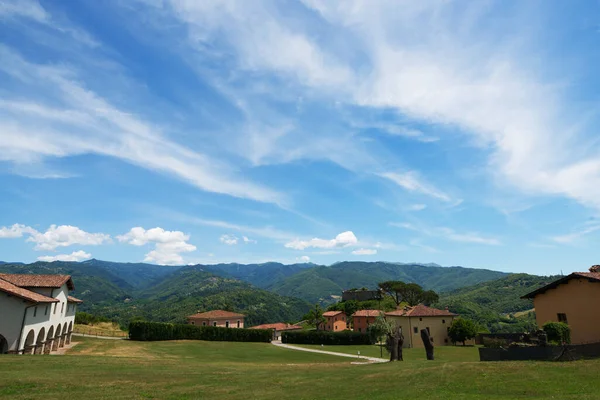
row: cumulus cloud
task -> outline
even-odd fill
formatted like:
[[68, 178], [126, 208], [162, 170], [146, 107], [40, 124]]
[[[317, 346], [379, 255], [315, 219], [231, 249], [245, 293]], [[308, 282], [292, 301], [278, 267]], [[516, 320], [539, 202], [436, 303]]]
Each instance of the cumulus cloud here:
[[29, 226], [19, 224], [15, 224], [9, 227], [0, 227], [0, 238], [17, 238], [25, 235], [29, 236], [26, 241], [35, 243], [35, 250], [48, 250], [52, 251], [59, 247], [67, 247], [73, 245], [100, 245], [111, 241], [110, 235], [102, 233], [90, 233], [82, 230], [76, 226], [64, 225], [51, 225], [46, 232], [40, 232]]
[[146, 254], [144, 261], [165, 265], [175, 265], [184, 264], [184, 260], [181, 253], [196, 251], [196, 246], [188, 243], [190, 236], [180, 231], [167, 231], [162, 228], [158, 227], [147, 230], [141, 227], [134, 227], [126, 234], [117, 236], [117, 239], [122, 242], [137, 246], [143, 246], [147, 244], [155, 244], [155, 249]]
[[373, 249], [368, 249], [363, 248], [359, 249], [352, 251], [352, 254], [357, 255], [373, 255], [377, 254], [377, 250]]
[[315, 248], [329, 249], [331, 248], [352, 246], [357, 244], [358, 240], [352, 231], [347, 231], [339, 234], [333, 239], [329, 240], [317, 238], [315, 238], [305, 241], [297, 239], [293, 241], [286, 243], [285, 247], [294, 249], [299, 250], [303, 250], [310, 247]]
[[72, 254], [62, 254], [54, 256], [41, 256], [37, 258], [40, 261], [52, 262], [55, 261], [81, 261], [89, 259], [93, 256], [92, 255], [82, 250], [81, 250], [70, 253]]
[[296, 259], [301, 262], [306, 263], [310, 262], [310, 257], [306, 255], [299, 257]]
[[223, 234], [225, 235], [221, 235], [220, 240], [223, 243], [227, 245], [237, 245], [238, 241], [238, 239], [235, 235], [227, 234]]

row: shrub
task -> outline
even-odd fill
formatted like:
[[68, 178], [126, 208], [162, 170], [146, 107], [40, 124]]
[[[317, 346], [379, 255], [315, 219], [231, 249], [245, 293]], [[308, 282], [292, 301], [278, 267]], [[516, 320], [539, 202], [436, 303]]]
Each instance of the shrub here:
[[192, 325], [148, 322], [140, 321], [135, 321], [130, 323], [129, 328], [129, 336], [131, 340], [148, 341], [179, 340], [196, 340], [219, 341], [246, 342], [270, 342], [273, 334], [271, 330], [258, 329], [225, 328], [221, 327], [203, 326], [201, 327]]
[[479, 329], [477, 325], [474, 321], [467, 319], [462, 318], [458, 318], [453, 321], [448, 334], [453, 343], [460, 342], [464, 345], [466, 340], [474, 338], [477, 334]]
[[483, 343], [484, 347], [491, 348], [500, 348], [505, 347], [508, 345], [508, 341], [506, 339], [498, 338], [490, 338], [484, 337], [483, 339]]
[[549, 342], [570, 343], [570, 327], [566, 323], [560, 322], [548, 322], [543, 325], [542, 329], [546, 332], [547, 336]]
[[312, 344], [335, 345], [356, 345], [373, 344], [368, 334], [350, 331], [335, 332], [323, 331], [291, 331], [282, 333], [282, 343], [299, 344]]

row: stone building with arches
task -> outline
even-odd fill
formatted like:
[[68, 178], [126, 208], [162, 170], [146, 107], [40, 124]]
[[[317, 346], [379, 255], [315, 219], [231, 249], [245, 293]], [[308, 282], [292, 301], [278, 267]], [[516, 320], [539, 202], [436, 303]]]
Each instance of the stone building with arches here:
[[0, 354], [10, 353], [27, 354], [49, 354], [70, 343], [77, 305], [83, 302], [69, 295], [70, 291], [74, 290], [74, 283], [69, 275], [4, 274], [0, 274]]

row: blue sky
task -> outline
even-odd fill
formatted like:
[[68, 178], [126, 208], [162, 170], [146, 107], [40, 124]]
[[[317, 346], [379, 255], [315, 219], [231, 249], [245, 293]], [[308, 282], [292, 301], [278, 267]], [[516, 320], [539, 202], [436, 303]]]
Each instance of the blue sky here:
[[171, 264], [266, 261], [331, 263], [344, 260], [423, 262], [543, 274], [584, 270], [598, 262], [600, 175], [598, 46], [599, 28], [597, 2], [485, 1], [206, 1], [162, 0], [68, 2], [0, 0], [0, 260], [13, 261], [100, 259]]

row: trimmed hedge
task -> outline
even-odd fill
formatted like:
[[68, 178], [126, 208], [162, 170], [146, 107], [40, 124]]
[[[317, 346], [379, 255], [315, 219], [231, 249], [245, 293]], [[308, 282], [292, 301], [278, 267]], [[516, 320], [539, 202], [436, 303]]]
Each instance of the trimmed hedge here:
[[561, 322], [548, 322], [543, 325], [542, 329], [546, 332], [548, 341], [551, 342], [565, 343], [570, 344], [570, 336], [571, 330], [568, 324]]
[[368, 345], [373, 344], [368, 334], [350, 331], [333, 332], [327, 331], [288, 331], [282, 333], [282, 343], [299, 344], [312, 344], [335, 345]]
[[237, 342], [270, 342], [273, 334], [271, 330], [257, 329], [230, 328], [206, 326], [198, 326], [183, 324], [176, 324], [136, 321], [129, 324], [129, 336], [130, 340], [147, 341], [184, 340], [228, 341]]

